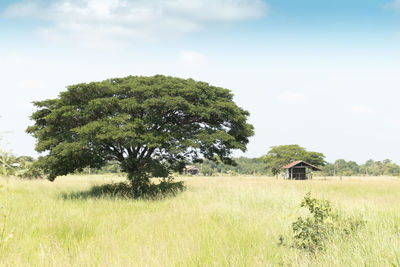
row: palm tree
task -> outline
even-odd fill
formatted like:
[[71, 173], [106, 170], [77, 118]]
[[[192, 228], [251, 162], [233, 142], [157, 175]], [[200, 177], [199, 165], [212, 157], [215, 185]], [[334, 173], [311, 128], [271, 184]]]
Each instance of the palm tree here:
[[9, 175], [13, 172], [13, 167], [10, 165], [15, 161], [15, 157], [10, 153], [4, 150], [0, 149], [0, 175], [8, 176]]

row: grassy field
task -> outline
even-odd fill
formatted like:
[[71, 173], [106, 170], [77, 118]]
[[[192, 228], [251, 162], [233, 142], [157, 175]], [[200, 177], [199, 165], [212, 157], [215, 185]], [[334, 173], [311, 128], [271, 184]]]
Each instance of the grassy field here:
[[[58, 178], [55, 182], [41, 181], [24, 181], [11, 178], [0, 178], [0, 266], [281, 266], [400, 266], [400, 179], [387, 177], [318, 180], [308, 181], [286, 181], [263, 177], [185, 177], [187, 190], [177, 196], [157, 201], [102, 198], [95, 198], [86, 193], [93, 185], [122, 180], [122, 178], [106, 176], [71, 176]], [[291, 247], [291, 223], [305, 210], [299, 209], [299, 203], [309, 190], [313, 196], [330, 200], [349, 216], [361, 216], [366, 225], [347, 238], [338, 235], [330, 238], [325, 249], [314, 254]], [[284, 238], [286, 245], [278, 245], [280, 235]]]

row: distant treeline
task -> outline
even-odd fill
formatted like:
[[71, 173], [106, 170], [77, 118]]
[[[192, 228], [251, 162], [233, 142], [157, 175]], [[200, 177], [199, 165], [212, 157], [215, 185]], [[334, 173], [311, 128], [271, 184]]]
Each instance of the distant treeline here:
[[[321, 176], [350, 176], [354, 175], [367, 176], [380, 176], [384, 175], [393, 176], [400, 176], [400, 166], [387, 159], [383, 161], [377, 161], [369, 160], [360, 165], [353, 161], [347, 161], [340, 159], [332, 163], [328, 163], [323, 167], [321, 172], [318, 172], [314, 175]], [[266, 164], [257, 158], [251, 158], [241, 157], [235, 159], [237, 166], [232, 166], [220, 163], [217, 163], [207, 160], [200, 164], [195, 164], [200, 170], [200, 174], [207, 175], [229, 174], [230, 175], [265, 175], [272, 176], [272, 171], [266, 168]]]
[[[347, 161], [340, 159], [332, 163], [328, 163], [323, 167], [321, 172], [314, 173], [317, 176], [379, 176], [385, 175], [392, 176], [400, 176], [400, 166], [388, 159], [381, 161], [377, 161], [369, 160], [360, 165], [353, 161]], [[237, 165], [235, 166], [214, 162], [209, 160], [205, 160], [201, 163], [192, 164], [199, 168], [200, 175], [210, 176], [217, 175], [244, 175], [273, 176], [272, 170], [268, 169], [266, 163], [260, 159], [256, 158], [239, 157], [234, 159]], [[35, 175], [36, 168], [30, 169], [29, 168], [35, 161], [35, 159], [31, 157], [23, 156], [18, 158], [14, 157], [10, 157], [10, 167], [8, 170], [8, 174], [21, 176], [41, 176], [38, 169]], [[117, 162], [111, 162], [100, 169], [95, 169], [85, 168], [81, 174], [94, 174], [121, 173], [120, 168]], [[7, 175], [5, 168], [0, 168], [0, 175]], [[11, 168], [12, 162], [16, 168]]]
[[377, 176], [385, 175], [392, 176], [400, 176], [400, 166], [394, 163], [388, 159], [382, 161], [378, 161], [368, 160], [363, 164], [359, 165], [353, 161], [346, 161], [342, 159], [338, 159], [333, 163], [329, 163], [324, 166], [321, 175], [330, 176], [341, 176], [339, 175], [348, 176], [356, 175]]
[[225, 164], [221, 163], [217, 163], [209, 160], [206, 160], [199, 164], [195, 164], [199, 169], [201, 174], [209, 176], [220, 174], [239, 175], [239, 174], [250, 175], [266, 175], [270, 172], [266, 169], [266, 165], [260, 160], [256, 158], [238, 157], [240, 158], [233, 158], [237, 165], [235, 166]]

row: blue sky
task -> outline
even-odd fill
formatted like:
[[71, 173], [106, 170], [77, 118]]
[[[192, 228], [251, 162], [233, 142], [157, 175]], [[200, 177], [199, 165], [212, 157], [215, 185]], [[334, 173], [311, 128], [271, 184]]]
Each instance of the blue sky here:
[[238, 104], [251, 112], [250, 120], [256, 128], [256, 136], [251, 139], [246, 156], [255, 157], [265, 154], [270, 146], [296, 143], [309, 149], [325, 153], [329, 161], [341, 158], [362, 162], [368, 159], [382, 160], [389, 158], [400, 164], [400, 145], [398, 141], [400, 130], [399, 88], [400, 80], [400, 1], [388, 0], [345, 1], [233, 0], [95, 0], [32, 0], [18, 1], [2, 0], [0, 4], [0, 74], [2, 81], [0, 104], [0, 133], [4, 131], [2, 145], [19, 155], [35, 155], [33, 138], [24, 133], [33, 109], [31, 101], [56, 97], [67, 85], [129, 75], [153, 75], [158, 73], [186, 78], [190, 77], [231, 89]]

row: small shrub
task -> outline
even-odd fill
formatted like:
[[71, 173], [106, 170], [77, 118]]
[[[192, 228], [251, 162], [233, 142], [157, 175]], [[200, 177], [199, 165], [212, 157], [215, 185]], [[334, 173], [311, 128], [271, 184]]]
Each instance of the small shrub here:
[[73, 198], [72, 199], [109, 197], [116, 198], [131, 198], [154, 199], [161, 199], [171, 195], [174, 196], [180, 192], [185, 190], [184, 182], [173, 182], [173, 178], [169, 177], [170, 178], [163, 179], [157, 184], [151, 183], [141, 186], [139, 192], [138, 190], [134, 191], [131, 184], [128, 182], [114, 183], [96, 186], [93, 186], [89, 191], [70, 193], [63, 196], [67, 199]]
[[176, 195], [180, 192], [184, 191], [185, 190], [185, 186], [183, 182], [181, 181], [177, 182], [173, 182], [173, 178], [169, 177], [165, 179], [162, 179], [160, 183], [158, 185], [154, 184], [151, 185], [154, 187], [153, 194], [155, 193], [155, 197], [156, 196], [161, 194], [162, 196], [171, 195], [175, 196]]
[[17, 173], [17, 176], [21, 178], [28, 179], [37, 179], [44, 178], [45, 176], [45, 175], [42, 168], [38, 165], [34, 163], [28, 167], [28, 168]]
[[308, 218], [298, 217], [296, 221], [292, 223], [292, 227], [294, 243], [294, 247], [306, 250], [310, 252], [315, 252], [324, 249], [326, 241], [334, 234], [347, 235], [351, 234], [364, 225], [364, 221], [358, 218], [352, 218], [341, 216], [337, 208], [334, 207], [330, 201], [317, 199], [312, 197], [310, 192], [305, 196], [300, 205], [300, 206], [309, 209], [310, 215]]

